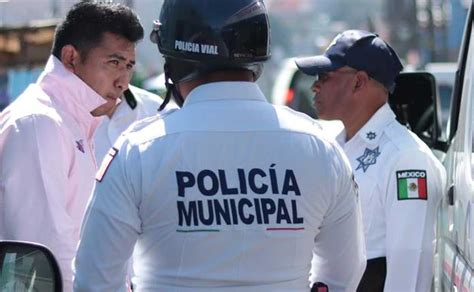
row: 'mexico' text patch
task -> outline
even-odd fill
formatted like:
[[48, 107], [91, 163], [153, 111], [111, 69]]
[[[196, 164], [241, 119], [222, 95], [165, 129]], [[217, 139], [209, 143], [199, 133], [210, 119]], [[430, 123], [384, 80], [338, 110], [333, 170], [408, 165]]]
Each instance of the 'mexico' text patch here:
[[427, 200], [428, 196], [427, 191], [427, 176], [425, 170], [403, 170], [396, 172], [397, 180], [398, 200], [407, 200], [414, 199], [423, 200]]

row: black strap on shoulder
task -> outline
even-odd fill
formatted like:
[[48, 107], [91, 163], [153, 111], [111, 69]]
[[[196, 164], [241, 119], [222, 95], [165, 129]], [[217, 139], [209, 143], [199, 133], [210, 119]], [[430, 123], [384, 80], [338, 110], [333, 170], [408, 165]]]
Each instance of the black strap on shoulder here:
[[123, 92], [123, 97], [124, 95], [125, 100], [132, 110], [136, 108], [137, 104], [136, 98], [134, 96], [130, 89], [128, 89]]
[[364, 273], [357, 289], [357, 292], [383, 292], [386, 276], [386, 257], [378, 257], [380, 258], [368, 259], [366, 269]]

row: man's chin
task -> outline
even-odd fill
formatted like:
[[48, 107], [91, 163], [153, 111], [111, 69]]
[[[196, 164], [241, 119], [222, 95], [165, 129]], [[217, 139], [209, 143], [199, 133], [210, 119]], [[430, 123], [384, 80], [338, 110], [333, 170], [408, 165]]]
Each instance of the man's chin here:
[[317, 118], [320, 119], [324, 119], [323, 117], [325, 116], [323, 112], [319, 111], [316, 107], [315, 109], [315, 113]]
[[98, 117], [99, 116], [107, 115], [110, 117], [111, 117], [119, 103], [119, 99], [115, 99], [107, 98], [106, 100], [107, 102], [90, 112], [92, 116]]
[[105, 115], [109, 115], [108, 114], [113, 112], [113, 106], [108, 106], [108, 104], [101, 106], [97, 108], [90, 112], [92, 116], [97, 117]]
[[92, 116], [97, 117], [101, 116], [105, 114], [100, 108], [98, 108], [94, 109], [94, 110], [90, 112]]

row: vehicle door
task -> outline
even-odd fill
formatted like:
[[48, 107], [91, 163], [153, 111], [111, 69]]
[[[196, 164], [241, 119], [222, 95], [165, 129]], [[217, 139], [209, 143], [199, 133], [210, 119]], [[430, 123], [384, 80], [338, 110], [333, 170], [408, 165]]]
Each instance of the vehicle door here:
[[474, 291], [473, 267], [474, 259], [473, 237], [474, 231], [474, 218], [473, 214], [474, 194], [474, 149], [473, 145], [474, 131], [474, 68], [474, 48], [472, 24], [473, 18], [472, 2], [471, 8], [468, 14], [465, 29], [463, 42], [459, 57], [458, 66], [452, 99], [450, 118], [448, 124], [448, 140], [446, 144], [447, 151], [444, 163], [447, 173], [447, 188], [446, 193], [439, 205], [436, 229], [435, 276], [434, 291]]

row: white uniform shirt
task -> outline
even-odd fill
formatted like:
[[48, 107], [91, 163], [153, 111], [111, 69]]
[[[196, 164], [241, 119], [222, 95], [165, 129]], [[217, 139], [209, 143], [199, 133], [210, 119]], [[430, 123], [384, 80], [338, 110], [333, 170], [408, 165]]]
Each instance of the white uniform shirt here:
[[123, 281], [127, 260], [134, 246], [134, 288], [138, 291], [307, 291], [313, 247], [315, 255], [311, 281], [327, 283], [330, 291], [354, 291], [362, 275], [366, 260], [359, 206], [350, 167], [337, 143], [321, 139], [321, 132], [312, 120], [285, 107], [276, 107], [268, 103], [256, 84], [247, 82], [220, 82], [200, 86], [193, 90], [180, 110], [164, 118], [154, 117], [135, 125], [135, 130], [122, 137], [100, 167], [108, 170], [96, 188], [88, 210], [76, 259], [75, 291], [115, 291], [124, 289]]
[[150, 116], [159, 114], [162, 115], [170, 113], [171, 110], [176, 110], [177, 106], [173, 103], [169, 103], [162, 111], [157, 111], [163, 101], [158, 95], [156, 95], [134, 86], [130, 86], [130, 90], [133, 94], [136, 102], [136, 107], [131, 109], [130, 105], [124, 100], [122, 100], [116, 109], [111, 118], [105, 115], [95, 133], [94, 141], [95, 143], [95, 154], [96, 160], [100, 163], [119, 136], [125, 130], [134, 122]]
[[94, 131], [100, 121], [89, 113], [106, 101], [75, 75], [66, 70], [60, 61], [54, 57], [50, 57], [44, 71], [36, 83], [31, 85], [9, 106], [0, 115], [0, 239], [19, 240], [38, 242], [49, 247], [59, 262], [64, 282], [64, 291], [71, 291], [72, 285], [71, 262], [74, 256], [79, 238], [81, 221], [94, 184], [94, 177], [97, 169], [92, 150], [92, 140]]
[[387, 257], [387, 274], [384, 292], [430, 291], [432, 276], [432, 265], [435, 222], [435, 211], [444, 189], [446, 178], [445, 170], [426, 145], [418, 137], [396, 121], [395, 115], [388, 105], [384, 104], [350, 141], [344, 142], [346, 133], [342, 132], [337, 139], [344, 149], [352, 166], [359, 189], [365, 233], [368, 259]]

